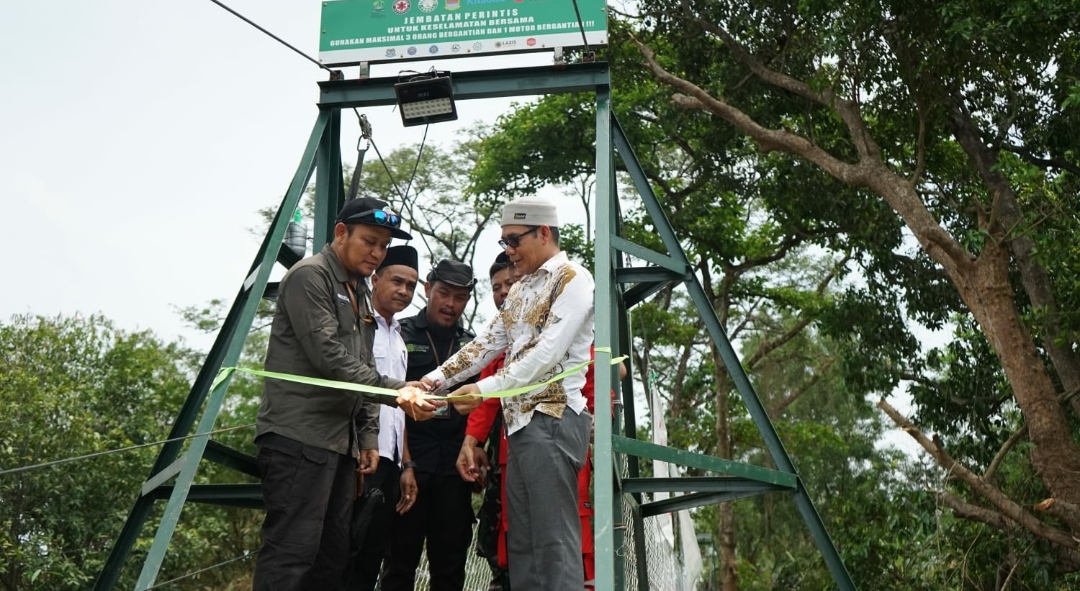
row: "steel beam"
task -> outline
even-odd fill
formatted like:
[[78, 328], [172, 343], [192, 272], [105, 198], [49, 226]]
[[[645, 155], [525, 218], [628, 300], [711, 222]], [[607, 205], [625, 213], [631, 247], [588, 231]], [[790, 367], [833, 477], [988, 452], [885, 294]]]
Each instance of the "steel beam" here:
[[617, 451], [688, 467], [742, 477], [763, 482], [785, 486], [794, 491], [797, 479], [795, 474], [752, 465], [716, 457], [660, 445], [654, 443], [614, 436], [612, 440], [613, 448]]
[[[210, 484], [192, 485], [187, 494], [187, 501], [220, 506], [260, 509], [264, 508], [260, 483], [245, 484]], [[173, 485], [165, 485], [155, 490], [153, 494], [154, 498], [168, 498], [173, 492]]]
[[207, 445], [204, 455], [205, 459], [230, 468], [242, 473], [258, 478], [260, 477], [255, 457], [251, 455], [227, 446], [215, 440], [210, 440]]
[[761, 495], [763, 491], [730, 491], [728, 492], [707, 492], [693, 493], [645, 503], [641, 507], [641, 515], [646, 518], [667, 514], [674, 512], [694, 509], [700, 507]]
[[673, 281], [683, 281], [687, 279], [686, 273], [678, 273], [662, 267], [649, 267], [626, 267], [617, 269], [615, 273], [615, 278], [618, 283], [669, 283]]
[[[597, 365], [594, 392], [606, 393], [612, 390], [614, 367], [605, 361], [619, 354], [616, 348], [618, 322], [615, 316], [617, 295], [611, 238], [615, 234], [614, 187], [614, 171], [611, 129], [610, 95], [605, 85], [596, 95], [596, 216], [597, 222], [594, 245], [595, 251], [594, 264], [595, 322], [594, 329]], [[594, 459], [594, 532], [596, 588], [602, 590], [616, 590], [616, 548], [621, 547], [622, 535], [614, 529], [615, 524], [622, 521], [621, 506], [617, 499], [613, 476], [619, 470], [612, 452], [613, 420], [610, 412], [598, 412], [595, 418]], [[610, 354], [601, 353], [605, 349], [611, 350]]]
[[747, 478], [724, 476], [719, 477], [695, 477], [629, 478], [623, 480], [623, 491], [628, 493], [643, 492], [651, 493], [660, 492], [753, 492], [757, 493], [774, 492], [794, 492], [794, 488]]
[[[547, 66], [497, 70], [464, 71], [452, 74], [452, 86], [455, 100], [462, 100], [595, 91], [608, 88], [610, 83], [608, 65], [602, 62], [572, 64], [561, 67]], [[319, 82], [321, 91], [319, 101], [320, 107], [337, 109], [392, 105], [397, 102], [394, 86], [403, 79], [396, 77], [388, 77]]]
[[635, 285], [623, 293], [623, 301], [627, 309], [631, 308], [644, 301], [653, 295], [666, 288], [672, 285], [677, 280], [673, 280], [667, 281], [656, 281], [641, 283]]

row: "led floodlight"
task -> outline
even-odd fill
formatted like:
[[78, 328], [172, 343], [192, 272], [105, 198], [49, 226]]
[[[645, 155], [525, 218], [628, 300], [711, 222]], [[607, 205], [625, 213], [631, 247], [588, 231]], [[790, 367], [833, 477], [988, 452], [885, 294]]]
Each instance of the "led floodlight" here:
[[454, 100], [451, 80], [449, 72], [432, 72], [432, 73], [414, 77], [408, 81], [395, 84], [395, 91], [403, 125], [407, 127], [438, 122], [456, 120], [458, 117]]

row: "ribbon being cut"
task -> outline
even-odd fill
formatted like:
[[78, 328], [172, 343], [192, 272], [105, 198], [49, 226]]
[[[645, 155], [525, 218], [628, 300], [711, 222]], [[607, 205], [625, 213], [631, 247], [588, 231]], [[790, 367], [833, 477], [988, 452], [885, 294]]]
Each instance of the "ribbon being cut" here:
[[[318, 386], [354, 391], [397, 398], [404, 393], [407, 400], [411, 395], [423, 400], [450, 400], [459, 397], [430, 394], [417, 388], [406, 388], [401, 391], [353, 383], [238, 367], [221, 368], [210, 390], [215, 389], [234, 372], [238, 372], [262, 377]], [[581, 371], [594, 362], [594, 359], [566, 370], [543, 382], [506, 390], [477, 395], [483, 398], [506, 398], [526, 393], [560, 380]], [[611, 350], [606, 347], [596, 347], [594, 351], [610, 356]], [[628, 357], [621, 356], [610, 360], [610, 365], [617, 365]], [[461, 396], [468, 397], [472, 395]]]

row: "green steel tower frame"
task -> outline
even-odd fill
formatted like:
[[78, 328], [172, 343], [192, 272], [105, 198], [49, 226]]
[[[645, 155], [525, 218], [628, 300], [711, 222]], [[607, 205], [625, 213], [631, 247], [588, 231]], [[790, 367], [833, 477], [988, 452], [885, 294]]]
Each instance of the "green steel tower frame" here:
[[[595, 432], [594, 528], [597, 590], [608, 591], [648, 590], [648, 575], [643, 520], [667, 513], [767, 493], [790, 493], [839, 590], [855, 591], [854, 585], [805, 488], [764, 409], [611, 108], [609, 67], [604, 63], [576, 64], [460, 73], [452, 76], [455, 100], [568, 93], [595, 93], [596, 109], [595, 341], [602, 371], [596, 371], [596, 392], [610, 391], [616, 383], [616, 368], [604, 362], [607, 349], [614, 358], [629, 349], [630, 337], [626, 311], [667, 287], [683, 282], [758, 429], [776, 469], [770, 469], [636, 440], [636, 422], [632, 394], [624, 405], [621, 392], [633, 392], [630, 378], [620, 385], [614, 418], [599, 412]], [[331, 238], [335, 214], [346, 200], [341, 171], [341, 110], [395, 104], [394, 78], [321, 81], [318, 117], [298, 168], [213, 345], [170, 432], [170, 439], [192, 436], [185, 452], [181, 440], [163, 445], [93, 588], [97, 591], [113, 590], [156, 500], [167, 502], [136, 584], [137, 591], [153, 588], [186, 501], [261, 509], [259, 484], [194, 484], [195, 476], [203, 458], [257, 478], [254, 457], [209, 439], [224, 401], [229, 380], [214, 383], [220, 369], [236, 365], [261, 298], [275, 298], [278, 286], [268, 280], [275, 262], [290, 268], [300, 257], [283, 244], [287, 226], [313, 173], [316, 178], [314, 243], [318, 249]], [[615, 178], [616, 156], [629, 177], [667, 252], [656, 252], [623, 238]], [[637, 468], [638, 459], [654, 459], [718, 474], [710, 477], [640, 478]], [[661, 501], [642, 502], [642, 493], [684, 493]], [[625, 264], [627, 255], [648, 264], [634, 268]]]

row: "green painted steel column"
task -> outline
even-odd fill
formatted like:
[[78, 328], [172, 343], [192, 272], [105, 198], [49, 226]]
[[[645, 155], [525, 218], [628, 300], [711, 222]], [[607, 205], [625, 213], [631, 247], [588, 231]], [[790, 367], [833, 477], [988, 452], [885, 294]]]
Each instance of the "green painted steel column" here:
[[[311, 174], [320, 141], [326, 136], [331, 113], [325, 111], [320, 113], [301, 162], [261, 249], [261, 258], [254, 270], [245, 280], [244, 285], [253, 293], [261, 295], [266, 285], [293, 211], [298, 205]], [[145, 591], [153, 586], [163, 561], [209, 438], [207, 435], [191, 439], [188, 451], [181, 459], [182, 463], [156, 534], [135, 587], [136, 591]], [[234, 366], [238, 360], [261, 297], [247, 297], [234, 329], [223, 360], [223, 366]], [[207, 433], [211, 431], [221, 408], [229, 383], [227, 378], [211, 391], [196, 432]]]
[[340, 110], [334, 109], [330, 111], [329, 130], [323, 137], [316, 159], [316, 183], [314, 211], [313, 253], [317, 253], [333, 239], [333, 231], [337, 213], [343, 205], [343, 182], [341, 158], [340, 137], [341, 118]]
[[[595, 292], [595, 342], [597, 349], [612, 348], [613, 355], [618, 341], [614, 319], [616, 296], [612, 258], [611, 235], [615, 230], [613, 223], [613, 150], [611, 140], [610, 91], [606, 88], [596, 90], [596, 220], [594, 270]], [[596, 588], [601, 591], [612, 591], [616, 590], [615, 553], [616, 541], [615, 526], [623, 521], [621, 513], [616, 514], [614, 475], [615, 465], [612, 453], [612, 438], [613, 430], [611, 413], [606, 411], [606, 405], [599, 402], [596, 406], [594, 453], [595, 462], [594, 501], [594, 529], [596, 568]], [[598, 401], [603, 401], [611, 390], [613, 369], [608, 362], [611, 358], [598, 351], [595, 375], [595, 390]]]

